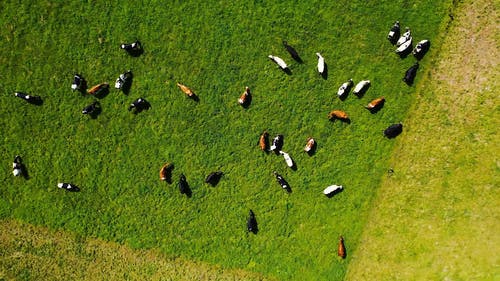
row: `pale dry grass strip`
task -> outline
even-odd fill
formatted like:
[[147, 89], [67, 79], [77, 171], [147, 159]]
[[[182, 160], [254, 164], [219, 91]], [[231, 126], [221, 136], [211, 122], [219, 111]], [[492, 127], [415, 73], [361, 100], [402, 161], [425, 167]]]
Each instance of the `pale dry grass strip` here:
[[226, 270], [214, 265], [203, 263], [188, 261], [181, 258], [169, 258], [154, 250], [135, 250], [125, 246], [92, 238], [84, 238], [62, 231], [51, 231], [44, 227], [39, 227], [12, 220], [1, 220], [0, 226], [0, 280], [270, 280], [261, 275], [241, 270]]
[[359, 247], [352, 257], [352, 261], [348, 269], [347, 280], [500, 280], [500, 160], [500, 140], [498, 132], [500, 125], [500, 101], [498, 97], [499, 61], [498, 3], [491, 1], [465, 1], [458, 5], [438, 56], [432, 64], [434, 69], [426, 72], [418, 90], [416, 102], [405, 123], [405, 132], [399, 137], [392, 159], [394, 173], [384, 179], [374, 204]]

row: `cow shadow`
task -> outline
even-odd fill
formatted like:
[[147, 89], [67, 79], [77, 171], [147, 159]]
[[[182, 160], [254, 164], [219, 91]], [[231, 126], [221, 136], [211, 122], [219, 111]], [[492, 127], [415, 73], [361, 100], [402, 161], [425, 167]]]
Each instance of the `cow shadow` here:
[[97, 98], [100, 99], [101, 99], [105, 98], [110, 92], [109, 87], [107, 87], [100, 90], [100, 91], [93, 95]]
[[95, 110], [90, 113], [89, 114], [90, 118], [93, 119], [97, 119], [97, 117], [101, 114], [102, 110], [102, 109], [99, 103], [98, 103], [95, 109]]
[[293, 171], [297, 171], [298, 168], [296, 163], [297, 162], [293, 161], [293, 165], [290, 167]]
[[326, 197], [331, 198], [336, 195], [342, 192], [343, 191], [343, 187], [342, 189], [338, 189], [326, 195]]
[[289, 194], [293, 193], [292, 192], [292, 189], [289, 184], [286, 189], [285, 187], [284, 190]]
[[358, 92], [355, 94], [358, 98], [362, 98], [364, 96], [371, 86], [371, 82], [370, 84], [368, 84], [364, 87]]
[[386, 101], [380, 103], [380, 104], [373, 108], [366, 108], [371, 112], [369, 113], [374, 114], [378, 112], [384, 107], [385, 102]]
[[27, 100], [27, 102], [33, 105], [39, 106], [43, 105], [43, 100], [42, 98], [38, 96], [35, 96], [31, 98], [32, 99]]
[[291, 72], [290, 68], [287, 67], [287, 68], [281, 70], [288, 75], [292, 75], [292, 70]]
[[296, 49], [291, 46], [286, 42], [288, 41], [283, 40], [282, 42], [284, 46], [287, 51], [295, 61], [301, 64], [303, 63], [303, 61], [302, 59], [296, 50]]
[[201, 101], [200, 100], [198, 96], [199, 95], [197, 95], [194, 93], [190, 96], [187, 97], [196, 102], [197, 102]]
[[315, 154], [317, 149], [317, 145], [315, 144], [310, 150], [306, 152], [309, 157], [310, 155], [310, 157], [314, 155]]
[[127, 95], [130, 93], [131, 85], [132, 87], [133, 77], [131, 77], [123, 84], [121, 89], [124, 94]]
[[321, 75], [324, 80], [327, 80], [328, 76], [328, 65], [325, 61], [324, 68], [323, 74], [322, 72]]
[[403, 59], [404, 59], [412, 52], [413, 48], [413, 44], [411, 45], [404, 51], [399, 53], [400, 58]]
[[27, 180], [30, 178], [28, 171], [28, 170], [25, 164], [21, 164], [20, 168], [22, 177]]

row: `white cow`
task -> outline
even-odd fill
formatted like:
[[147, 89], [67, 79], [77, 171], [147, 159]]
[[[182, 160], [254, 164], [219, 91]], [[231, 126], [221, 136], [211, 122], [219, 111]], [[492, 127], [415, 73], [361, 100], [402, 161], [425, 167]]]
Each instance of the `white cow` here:
[[318, 58], [318, 62], [317, 66], [318, 72], [322, 75], [324, 71], [325, 67], [325, 61], [321, 54], [319, 52], [317, 53], [316, 54]]
[[362, 80], [356, 85], [353, 91], [353, 92], [355, 95], [359, 95], [365, 92], [370, 85], [371, 84], [370, 80]]
[[270, 55], [268, 57], [277, 64], [279, 65], [279, 66], [282, 70], [286, 70], [288, 67], [284, 60], [276, 56]]

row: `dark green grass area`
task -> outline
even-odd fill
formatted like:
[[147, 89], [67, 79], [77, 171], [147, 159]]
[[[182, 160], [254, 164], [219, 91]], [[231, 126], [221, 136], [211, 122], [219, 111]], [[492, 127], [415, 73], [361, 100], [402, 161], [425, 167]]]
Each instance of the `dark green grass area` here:
[[[158, 248], [167, 254], [258, 272], [285, 280], [340, 280], [344, 276], [350, 253], [356, 249], [371, 201], [387, 165], [394, 141], [383, 138], [382, 132], [388, 125], [404, 120], [415, 90], [401, 81], [405, 70], [415, 62], [412, 56], [401, 61], [385, 36], [396, 18], [412, 29], [414, 41], [436, 38], [451, 1], [298, 1], [288, 2], [232, 1], [127, 2], [119, 1], [43, 1], [0, 3], [0, 92], [2, 175], [0, 179], [0, 216], [116, 241], [140, 248]], [[103, 111], [95, 120], [81, 114], [82, 108], [94, 99], [70, 90], [73, 73], [81, 73], [91, 86], [103, 82], [113, 84], [118, 75], [128, 69], [133, 70], [134, 78], [130, 93], [126, 95], [114, 89], [100, 101]], [[297, 171], [289, 170], [281, 156], [261, 152], [256, 144], [262, 130], [269, 130], [271, 139], [278, 133], [284, 135], [285, 149], [297, 163]], [[336, 97], [337, 88], [349, 78], [372, 81], [372, 86], [362, 99], [350, 94], [344, 102]], [[30, 176], [29, 180], [11, 177], [10, 164], [16, 154], [22, 155]], [[119, 48], [120, 43], [130, 42], [140, 39], [146, 52], [139, 57], [131, 57]], [[139, 96], [148, 99], [151, 109], [135, 115], [127, 111], [128, 105]], [[43, 106], [30, 105], [12, 96], [14, 91], [23, 91], [44, 98]], [[166, 162], [174, 162], [173, 185], [158, 180], [158, 169]], [[249, 208], [254, 210], [261, 230], [257, 235], [247, 234], [245, 223]], [[346, 110], [352, 123], [330, 122], [326, 116], [331, 109]], [[181, 172], [185, 174], [192, 190], [192, 198], [181, 195], [175, 185]], [[371, 115], [363, 106], [381, 95], [388, 101], [380, 112]], [[321, 52], [328, 65], [328, 79], [321, 79], [316, 70], [316, 52]], [[295, 47], [304, 60], [304, 64], [295, 63], [280, 44], [283, 39]], [[292, 74], [286, 75], [266, 57], [270, 54], [280, 56], [289, 64]], [[216, 188], [203, 183], [205, 176], [219, 168], [225, 174]], [[253, 101], [247, 110], [236, 102], [246, 85], [252, 89]], [[291, 195], [283, 192], [272, 175], [273, 170], [281, 173], [293, 187]], [[329, 200], [320, 193], [330, 184], [342, 184], [346, 190]], [[344, 236], [348, 253], [346, 262], [336, 258], [336, 247], [339, 234]], [[176, 82], [185, 83], [199, 95], [199, 103], [189, 99], [175, 86]], [[310, 157], [301, 150], [310, 135], [319, 143], [316, 153]], [[62, 180], [81, 186], [81, 193], [68, 193], [55, 187]], [[425, 57], [420, 71], [428, 67]]]

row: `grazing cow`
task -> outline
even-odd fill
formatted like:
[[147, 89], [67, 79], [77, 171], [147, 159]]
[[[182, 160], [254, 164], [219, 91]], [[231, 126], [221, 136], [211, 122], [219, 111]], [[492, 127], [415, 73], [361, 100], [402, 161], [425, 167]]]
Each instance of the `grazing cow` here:
[[178, 86], [180, 90], [184, 93], [190, 98], [196, 100], [197, 100], [197, 95], [188, 87], [187, 86], [180, 83], [175, 84]]
[[267, 131], [264, 131], [260, 136], [259, 141], [259, 145], [261, 150], [263, 151], [267, 151], [269, 144], [268, 146], [269, 141], [268, 139], [269, 135]]
[[332, 121], [333, 121], [336, 119], [347, 122], [349, 121], [349, 118], [346, 112], [339, 110], [333, 110], [328, 114], [328, 118]]
[[344, 244], [344, 240], [342, 236], [339, 237], [338, 252], [338, 256], [342, 258], [343, 259], [345, 259], [346, 255], [346, 249]]
[[20, 176], [24, 175], [24, 165], [22, 164], [22, 160], [20, 156], [18, 155], [16, 155], [13, 162], [13, 175], [16, 176]]
[[143, 52], [142, 45], [140, 42], [141, 41], [136, 40], [135, 42], [131, 43], [125, 43], [120, 45], [120, 48], [124, 50], [128, 53], [133, 56], [138, 56]]
[[25, 93], [19, 92], [15, 92], [14, 95], [26, 101], [31, 104], [37, 105], [41, 105], [43, 102], [41, 97], [39, 96], [35, 96], [29, 95]]
[[73, 81], [71, 86], [72, 90], [77, 90], [82, 91], [86, 90], [86, 80], [80, 75], [75, 73]]
[[289, 191], [290, 189], [290, 187], [287, 181], [279, 174], [275, 171], [273, 171], [273, 173], [275, 176], [277, 181], [283, 189]]
[[282, 148], [284, 143], [283, 139], [284, 139], [283, 135], [279, 134], [273, 139], [272, 144], [270, 148], [271, 151], [275, 151], [277, 154]]
[[412, 44], [412, 38], [410, 38], [410, 39], [399, 46], [395, 51], [398, 54], [402, 57], [406, 56], [409, 52], [411, 50]]
[[307, 140], [307, 142], [304, 148], [304, 151], [308, 153], [312, 153], [310, 152], [314, 151], [316, 144], [315, 140], [313, 138], [309, 137]]
[[249, 212], [249, 216], [247, 220], [247, 230], [252, 233], [257, 234], [258, 230], [258, 225], [255, 216], [254, 212], [251, 209]]
[[341, 85], [338, 90], [337, 94], [340, 99], [343, 99], [349, 93], [351, 89], [354, 84], [352, 79], [349, 79], [349, 80]]
[[418, 60], [422, 59], [425, 54], [426, 54], [430, 47], [430, 41], [428, 40], [422, 40], [418, 42], [412, 53], [417, 60]]
[[384, 135], [388, 138], [394, 138], [400, 134], [401, 134], [403, 127], [404, 126], [400, 123], [396, 123], [398, 124], [393, 124], [384, 130]]
[[294, 168], [294, 164], [295, 165], [292, 159], [289, 154], [285, 152], [280, 150], [279, 152], [284, 158], [287, 165], [288, 166], [291, 168]]
[[321, 54], [319, 52], [317, 53], [316, 54], [318, 58], [317, 68], [320, 75], [323, 75], [325, 68], [325, 61]]
[[395, 45], [400, 36], [400, 26], [399, 21], [396, 21], [389, 31], [387, 38], [391, 43], [393, 45]]
[[215, 171], [217, 172], [213, 172], [208, 175], [205, 180], [205, 183], [207, 183], [213, 186], [216, 186], [223, 174], [223, 172], [221, 171]]
[[109, 88], [109, 83], [105, 82], [96, 85], [90, 88], [87, 92], [89, 94], [97, 96], [101, 93], [108, 90]]
[[83, 114], [87, 114], [91, 115], [96, 114], [100, 107], [100, 105], [98, 101], [94, 101], [93, 103], [83, 108], [82, 113]]
[[178, 187], [181, 194], [185, 194], [189, 196], [190, 194], [190, 189], [185, 176], [183, 175], [185, 174], [181, 174], [180, 177], [178, 184]]
[[131, 70], [129, 70], [124, 73], [120, 74], [118, 78], [116, 79], [115, 84], [115, 88], [118, 89], [127, 88], [130, 84], [132, 80], [133, 76]]
[[396, 44], [397, 48], [406, 42], [411, 40], [412, 39], [411, 32], [408, 26], [404, 29], [406, 30], [404, 34], [399, 38]]
[[165, 163], [161, 168], [159, 173], [160, 179], [161, 181], [165, 181], [170, 182], [171, 180], [171, 175], [173, 168], [174, 170], [174, 165], [171, 163]]
[[371, 85], [371, 84], [370, 80], [362, 80], [356, 85], [353, 91], [354, 94], [359, 97], [362, 97], [366, 92]]
[[134, 109], [134, 113], [138, 113], [142, 111], [142, 110], [146, 110], [150, 108], [150, 104], [146, 100], [142, 98], [138, 98], [132, 103], [130, 105], [128, 109], [130, 111]]
[[402, 80], [409, 86], [411, 86], [413, 83], [417, 73], [417, 71], [419, 67], [419, 63], [418, 62], [411, 66], [405, 73], [405, 75]]
[[298, 53], [294, 48], [287, 43], [287, 41], [282, 41], [283, 44], [288, 53], [289, 53], [294, 60], [300, 63], [302, 63], [303, 62]]
[[385, 102], [385, 98], [383, 97], [381, 97], [373, 100], [366, 106], [364, 107], [371, 111], [376, 111], [381, 108], [384, 104]]
[[268, 58], [277, 64], [283, 71], [287, 71], [288, 69], [288, 67], [284, 60], [276, 56], [270, 55], [269, 54]]
[[250, 103], [251, 97], [251, 95], [249, 87], [245, 87], [245, 91], [242, 94], [238, 100], [238, 103], [243, 106], [245, 107], [246, 106]]
[[323, 194], [327, 196], [327, 197], [331, 197], [336, 194], [343, 190], [343, 186], [341, 185], [331, 185], [324, 189]]
[[67, 190], [67, 191], [76, 192], [80, 190], [78, 186], [68, 183], [59, 183], [57, 184], [58, 188], [59, 188]]

